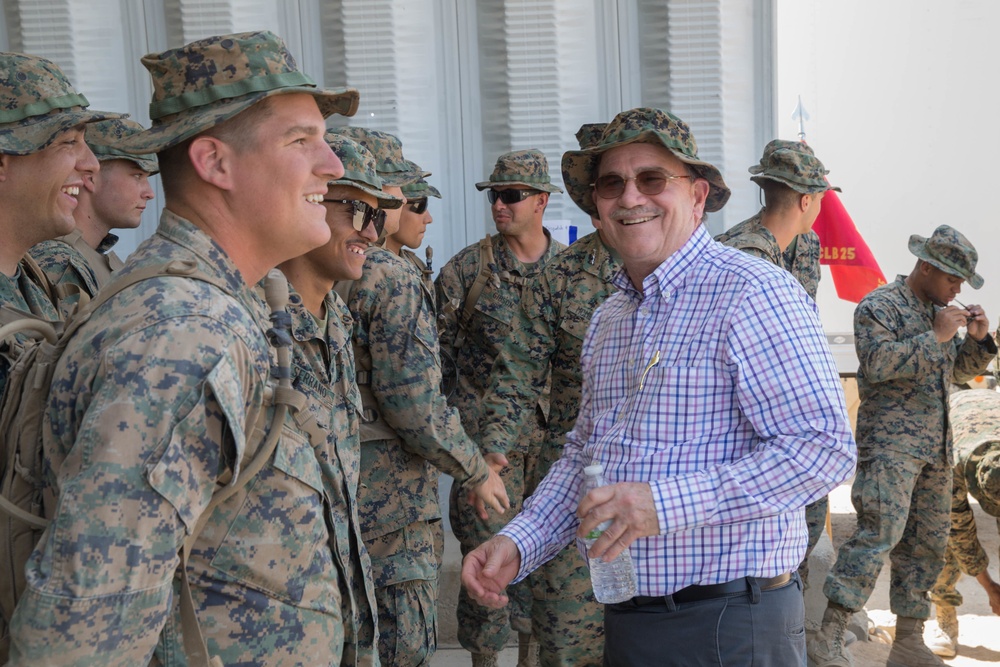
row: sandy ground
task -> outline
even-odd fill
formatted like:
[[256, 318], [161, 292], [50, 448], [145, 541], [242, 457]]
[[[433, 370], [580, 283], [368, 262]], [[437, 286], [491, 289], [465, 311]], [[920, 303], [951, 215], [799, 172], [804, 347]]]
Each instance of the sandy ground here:
[[[976, 667], [1000, 664], [1000, 618], [992, 614], [986, 594], [973, 578], [963, 577], [958, 586], [966, 602], [959, 608], [959, 627], [960, 631], [958, 656], [944, 661], [948, 664], [960, 667]], [[834, 546], [839, 546], [854, 527], [854, 510], [850, 503], [850, 485], [844, 484], [831, 495], [831, 514]], [[997, 533], [996, 522], [975, 504], [979, 537], [991, 559], [990, 573], [997, 577], [996, 563], [1000, 538]], [[873, 621], [890, 625], [893, 621], [889, 608], [888, 589], [888, 564], [883, 570], [875, 590], [866, 608]], [[857, 667], [872, 667], [885, 665], [890, 646], [876, 641], [854, 643], [851, 647]]]

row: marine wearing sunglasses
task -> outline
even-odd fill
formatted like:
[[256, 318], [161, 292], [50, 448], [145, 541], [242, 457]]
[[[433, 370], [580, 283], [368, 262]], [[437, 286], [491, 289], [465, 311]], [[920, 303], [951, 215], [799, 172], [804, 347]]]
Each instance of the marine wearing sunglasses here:
[[488, 201], [491, 205], [495, 204], [498, 199], [506, 205], [518, 203], [531, 196], [538, 195], [542, 191], [530, 189], [511, 189], [499, 190], [490, 188], [487, 192]]
[[374, 224], [374, 228], [377, 236], [381, 236], [386, 220], [386, 211], [371, 207], [368, 203], [359, 200], [337, 199], [323, 199], [324, 203], [333, 203], [349, 205], [353, 207], [353, 215], [352, 224], [355, 230], [360, 232], [369, 224]]

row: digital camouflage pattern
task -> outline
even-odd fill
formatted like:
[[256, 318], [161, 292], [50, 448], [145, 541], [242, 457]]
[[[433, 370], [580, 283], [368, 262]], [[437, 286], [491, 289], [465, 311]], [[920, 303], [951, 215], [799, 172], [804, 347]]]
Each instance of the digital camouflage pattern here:
[[360, 103], [358, 91], [351, 88], [325, 90], [317, 88], [313, 80], [301, 71], [282, 40], [268, 30], [207, 37], [160, 53], [149, 53], [140, 60], [152, 77], [153, 94], [149, 109], [152, 126], [143, 132], [123, 138], [118, 149], [138, 154], [156, 153], [177, 144], [225, 121], [266, 98], [284, 94], [307, 94], [314, 97], [324, 118], [336, 113], [352, 117]]
[[[38, 243], [30, 249], [29, 254], [45, 272], [52, 284], [57, 285], [75, 286], [92, 298], [102, 286], [110, 282], [113, 273], [121, 269], [124, 265], [122, 261], [111, 249], [119, 238], [113, 234], [108, 234], [99, 248], [95, 250], [88, 245], [78, 229], [67, 235]], [[76, 298], [68, 298], [65, 303], [76, 303]]]
[[[0, 272], [0, 306], [6, 306], [30, 313], [51, 322], [60, 321], [60, 316], [45, 290], [31, 279], [22, 263], [13, 278]], [[21, 347], [27, 340], [24, 334], [16, 334], [13, 339], [0, 341], [0, 399], [7, 384], [7, 376], [12, 365], [19, 355]]]
[[[439, 311], [438, 318], [445, 384], [452, 388], [447, 401], [458, 410], [467, 434], [478, 443], [484, 454], [492, 451], [506, 453], [509, 465], [500, 472], [511, 504], [511, 510], [501, 517], [491, 514], [488, 522], [483, 522], [465, 504], [458, 489], [453, 488], [451, 499], [451, 524], [464, 556], [491, 536], [519, 511], [524, 498], [525, 479], [531, 475], [527, 469], [535, 465], [544, 435], [544, 415], [548, 412], [547, 393], [525, 409], [534, 417], [525, 420], [524, 431], [514, 440], [505, 442], [496, 449], [484, 449], [479, 432], [481, 399], [487, 390], [491, 369], [508, 336], [526, 284], [554, 257], [566, 247], [544, 230], [550, 245], [542, 257], [533, 265], [525, 265], [516, 257], [502, 234], [491, 236], [491, 242], [496, 265], [492, 268], [492, 276], [478, 299], [464, 344], [458, 349], [459, 320], [466, 297], [479, 272], [480, 252], [478, 242], [460, 251], [442, 268], [435, 282]], [[457, 612], [460, 644], [474, 653], [498, 652], [506, 643], [511, 627], [520, 632], [530, 632], [527, 607], [530, 603], [530, 592], [524, 583], [507, 591], [513, 599], [509, 609], [492, 610], [476, 603], [461, 589]]]
[[944, 567], [930, 594], [935, 604], [956, 607], [962, 605], [963, 597], [955, 586], [963, 573], [974, 578], [988, 568], [989, 559], [978, 538], [976, 522], [969, 500], [970, 496], [976, 499], [984, 511], [995, 518], [1000, 529], [1000, 427], [1000, 392], [982, 389], [953, 392], [951, 396], [951, 419], [955, 437], [953, 482], [951, 504], [951, 527]]
[[26, 155], [40, 151], [50, 145], [60, 133], [82, 124], [120, 117], [120, 114], [87, 110], [89, 103], [85, 96], [76, 91], [58, 66], [45, 58], [17, 53], [0, 52], [0, 154]]
[[581, 149], [585, 149], [597, 145], [608, 123], [589, 123], [581, 126], [575, 135]]
[[[611, 281], [621, 266], [595, 232], [582, 238], [550, 260], [525, 291], [507, 339], [494, 363], [480, 417], [481, 443], [485, 450], [500, 451], [516, 443], [530, 414], [525, 408], [536, 405], [551, 376], [550, 407], [546, 430], [534, 475], [527, 480], [525, 496], [531, 493], [561, 454], [565, 434], [572, 429], [580, 407], [582, 379], [579, 357], [593, 311], [616, 290]], [[588, 566], [573, 543], [529, 576], [532, 598], [532, 626], [540, 644], [541, 664], [574, 666], [603, 664], [603, 607], [594, 600]]]
[[125, 138], [140, 134], [145, 130], [143, 126], [132, 120], [123, 118], [101, 121], [89, 124], [85, 131], [85, 141], [100, 162], [118, 159], [124, 159], [132, 162], [149, 175], [159, 173], [158, 161], [155, 153], [132, 155], [123, 151], [118, 148]]
[[952, 436], [948, 416], [949, 384], [962, 384], [984, 371], [998, 349], [989, 335], [981, 342], [959, 336], [939, 344], [932, 329], [936, 306], [922, 303], [905, 282], [905, 276], [897, 276], [896, 280], [869, 293], [856, 307], [854, 324], [860, 403], [857, 420], [858, 469], [851, 495], [858, 514], [858, 526], [851, 538], [842, 546], [824, 587], [827, 598], [849, 609], [860, 609], [869, 597], [886, 553], [892, 552], [893, 571], [890, 586], [891, 611], [901, 616], [922, 619], [930, 616], [926, 594], [933, 585], [943, 562], [948, 534], [951, 479]]
[[400, 251], [400, 257], [411, 263], [421, 276], [423, 286], [426, 290], [431, 301], [431, 305], [434, 309], [436, 319], [436, 300], [433, 280], [432, 271], [428, 269], [426, 263], [414, 252], [404, 247]]
[[831, 186], [825, 177], [829, 172], [815, 155], [811, 147], [802, 142], [776, 139], [768, 143], [758, 164], [750, 167], [751, 180], [761, 186], [764, 180], [776, 181], [802, 194], [813, 194], [830, 190], [842, 191], [839, 187]]
[[384, 186], [401, 187], [413, 183], [430, 174], [424, 171], [416, 164], [404, 158], [400, 140], [392, 134], [367, 128], [354, 126], [344, 126], [331, 131], [351, 139], [365, 148], [376, 158], [376, 170]]
[[[465, 435], [460, 418], [440, 392], [441, 374], [433, 305], [421, 278], [408, 261], [375, 245], [367, 250], [362, 277], [350, 285], [347, 304], [354, 320], [352, 340], [364, 410], [361, 438], [362, 487], [359, 493], [359, 511], [364, 540], [370, 554], [379, 607], [379, 624], [394, 623], [396, 634], [380, 639], [380, 655], [387, 665], [390, 653], [401, 659], [393, 647], [403, 644], [418, 645], [434, 633], [437, 611], [420, 608], [402, 608], [406, 599], [417, 603], [424, 598], [412, 586], [392, 591], [404, 582], [431, 582], [436, 591], [441, 552], [436, 547], [441, 515], [438, 494], [438, 470], [455, 477], [458, 486], [475, 486], [486, 480], [490, 470], [474, 443]], [[424, 645], [426, 651], [407, 654], [414, 659], [433, 653], [434, 643]], [[381, 603], [393, 602], [390, 608], [382, 608]]]
[[487, 181], [476, 183], [475, 187], [480, 191], [495, 187], [518, 185], [533, 189], [551, 193], [562, 193], [562, 189], [551, 183], [548, 167], [548, 163], [544, 153], [537, 149], [527, 149], [508, 152], [499, 156], [492, 172]]
[[[156, 234], [139, 246], [122, 273], [175, 260], [191, 262], [229, 287], [225, 291], [194, 278], [166, 277], [144, 280], [113, 297], [76, 333], [55, 371], [47, 414], [51, 429], [44, 442], [49, 487], [58, 486], [59, 497], [52, 522], [27, 566], [28, 588], [12, 620], [12, 665], [94, 664], [96, 646], [100, 664], [147, 665], [154, 654], [163, 666], [185, 665], [175, 576], [179, 545], [195, 525], [220, 484], [232, 483], [242, 462], [255, 455], [274, 411], [264, 405], [272, 358], [264, 333], [267, 310], [220, 247], [193, 225], [165, 210]], [[187, 574], [209, 651], [227, 664], [283, 666], [340, 663], [344, 635], [341, 593], [343, 582], [331, 544], [336, 543], [323, 468], [306, 434], [288, 417], [272, 460], [255, 478], [212, 512], [192, 551]]]
[[983, 279], [975, 270], [978, 260], [978, 252], [964, 235], [947, 225], [940, 225], [928, 239], [915, 234], [910, 237], [908, 246], [911, 253], [947, 273], [963, 278], [974, 290], [983, 286]]
[[324, 304], [326, 309], [325, 332], [303, 304], [301, 298], [289, 283], [290, 301], [287, 309], [292, 318], [293, 356], [293, 386], [305, 396], [315, 427], [311, 435], [316, 458], [322, 472], [328, 512], [331, 517], [333, 556], [346, 579], [341, 598], [344, 627], [344, 655], [340, 664], [345, 667], [378, 665], [375, 643], [376, 608], [370, 558], [363, 544], [358, 511], [358, 496], [361, 466], [360, 437], [362, 401], [355, 379], [355, 367], [350, 337], [353, 321], [347, 308], [334, 292], [327, 293]]
[[423, 176], [420, 179], [412, 183], [407, 184], [401, 187], [402, 193], [408, 200], [412, 201], [430, 196], [435, 197], [440, 199], [442, 196], [439, 190], [427, 182]]
[[762, 223], [763, 208], [757, 214], [716, 236], [715, 240], [754, 256], [759, 257], [772, 264], [784, 268], [791, 273], [811, 297], [815, 301], [821, 276], [820, 261], [820, 243], [818, 235], [813, 231], [796, 236], [783, 253], [775, 237]]
[[611, 148], [637, 142], [658, 144], [664, 147], [680, 160], [691, 167], [699, 176], [709, 181], [710, 189], [705, 205], [706, 213], [721, 210], [731, 194], [718, 169], [698, 157], [696, 141], [687, 124], [669, 112], [652, 108], [637, 108], [619, 113], [606, 127], [598, 143], [588, 148], [564, 153], [562, 160], [563, 181], [570, 196], [580, 208], [593, 217], [598, 215], [591, 197], [592, 185], [596, 177], [601, 155]]
[[324, 139], [344, 165], [345, 174], [341, 179], [330, 181], [327, 185], [346, 185], [357, 189], [376, 198], [378, 208], [385, 209], [396, 209], [402, 207], [403, 199], [383, 192], [382, 187], [383, 182], [378, 174], [375, 156], [362, 145], [343, 135], [327, 130]]

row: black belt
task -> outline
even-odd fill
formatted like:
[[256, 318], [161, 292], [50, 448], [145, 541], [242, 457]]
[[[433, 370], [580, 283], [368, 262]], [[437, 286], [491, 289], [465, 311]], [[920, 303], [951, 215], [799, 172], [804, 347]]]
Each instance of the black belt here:
[[783, 586], [791, 581], [792, 573], [785, 573], [771, 578], [758, 579], [751, 577], [745, 577], [718, 584], [689, 586], [675, 592], [669, 596], [636, 596], [624, 604], [628, 605], [631, 601], [633, 606], [664, 605], [667, 597], [672, 598], [674, 604], [688, 603], [724, 597], [731, 597], [751, 593], [752, 581], [755, 581], [760, 591], [770, 590]]

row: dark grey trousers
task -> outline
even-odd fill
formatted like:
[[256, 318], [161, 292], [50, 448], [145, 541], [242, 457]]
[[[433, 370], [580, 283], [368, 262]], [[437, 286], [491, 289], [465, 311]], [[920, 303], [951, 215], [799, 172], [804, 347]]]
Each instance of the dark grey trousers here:
[[661, 603], [638, 606], [631, 602], [605, 606], [605, 667], [735, 667], [806, 667], [803, 593], [800, 578], [795, 573], [790, 582], [778, 588], [762, 591], [750, 577], [746, 593], [727, 597], [677, 604], [669, 596]]

